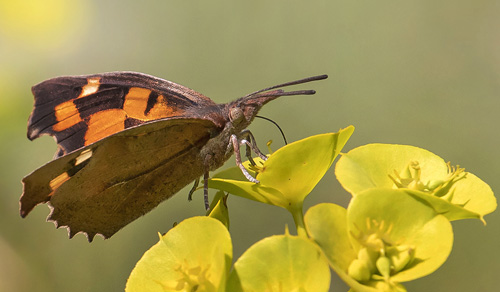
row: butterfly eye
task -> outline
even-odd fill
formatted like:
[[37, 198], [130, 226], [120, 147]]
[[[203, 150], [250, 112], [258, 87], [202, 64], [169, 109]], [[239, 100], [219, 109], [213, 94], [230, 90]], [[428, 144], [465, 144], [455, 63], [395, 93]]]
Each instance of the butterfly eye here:
[[234, 124], [239, 124], [237, 123], [241, 122], [244, 117], [243, 111], [238, 107], [234, 107], [230, 109], [229, 113], [229, 117], [230, 121]]

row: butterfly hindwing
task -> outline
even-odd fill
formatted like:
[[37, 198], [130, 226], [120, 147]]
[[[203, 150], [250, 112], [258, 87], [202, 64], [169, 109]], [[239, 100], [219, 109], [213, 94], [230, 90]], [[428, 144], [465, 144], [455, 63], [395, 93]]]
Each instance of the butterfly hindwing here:
[[215, 103], [201, 94], [181, 85], [145, 74], [133, 72], [112, 72], [94, 75], [59, 77], [47, 80], [33, 87], [32, 91], [35, 97], [34, 109], [30, 117], [28, 127], [28, 137], [32, 140], [44, 134], [54, 136], [58, 142], [59, 150], [57, 157], [64, 155], [82, 147], [89, 145], [103, 138], [128, 128], [164, 118], [184, 117], [195, 108], [215, 108]]
[[24, 185], [24, 193], [21, 199], [21, 215], [25, 216], [39, 203], [49, 202], [52, 208], [49, 220], [53, 220], [59, 226], [67, 226], [71, 236], [79, 232], [85, 232], [90, 240], [98, 233], [108, 238], [131, 221], [148, 212], [164, 200], [172, 196], [187, 184], [204, 174], [203, 160], [199, 156], [199, 150], [210, 139], [210, 135], [217, 129], [212, 121], [200, 119], [169, 119], [132, 128], [106, 138], [82, 149], [48, 163], [23, 179]]

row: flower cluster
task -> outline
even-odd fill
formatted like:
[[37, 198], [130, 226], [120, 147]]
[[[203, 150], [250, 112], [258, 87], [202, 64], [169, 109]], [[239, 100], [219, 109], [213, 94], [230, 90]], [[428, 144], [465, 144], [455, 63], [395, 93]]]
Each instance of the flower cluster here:
[[[336, 133], [317, 135], [288, 145], [274, 152], [266, 161], [255, 159], [254, 164], [246, 163], [245, 167], [256, 174], [258, 184], [247, 181], [236, 168], [221, 172], [209, 181], [209, 187], [220, 190], [207, 217], [198, 217], [185, 220], [161, 238], [159, 243], [148, 251], [138, 263], [127, 283], [127, 291], [168, 291], [328, 291], [330, 284], [330, 268], [356, 292], [406, 291], [402, 283], [428, 275], [440, 267], [446, 260], [452, 249], [453, 239], [451, 220], [474, 218], [484, 221], [483, 217], [496, 209], [496, 199], [488, 185], [472, 174], [457, 166], [453, 167], [435, 154], [420, 148], [405, 145], [371, 144], [356, 148], [341, 156], [335, 168], [336, 177], [352, 197], [347, 208], [334, 204], [325, 203], [313, 206], [303, 215], [303, 202], [332, 164], [355, 129], [351, 126]], [[292, 214], [298, 235], [294, 237], [286, 230], [284, 235], [278, 235], [263, 239], [247, 250], [232, 266], [231, 240], [227, 230], [229, 218], [224, 192], [284, 208]]]

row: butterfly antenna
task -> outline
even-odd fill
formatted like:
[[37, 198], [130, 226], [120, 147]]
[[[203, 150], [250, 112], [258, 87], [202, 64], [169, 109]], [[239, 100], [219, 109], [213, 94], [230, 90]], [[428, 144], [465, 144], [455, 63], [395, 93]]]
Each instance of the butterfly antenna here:
[[287, 145], [287, 140], [284, 133], [281, 128], [276, 122], [269, 118], [257, 115], [255, 117], [263, 119], [268, 121], [274, 124], [279, 130], [284, 140], [284, 144]]
[[[328, 75], [324, 74], [322, 75], [314, 76], [297, 80], [280, 84], [276, 85], [256, 91], [246, 95], [247, 96], [243, 96], [246, 97], [274, 89], [279, 88], [300, 84], [307, 83], [313, 81], [322, 80], [328, 78]], [[281, 92], [280, 96], [287, 95], [301, 95], [303, 94], [308, 95], [313, 94], [316, 92], [313, 90], [301, 90], [299, 91], [285, 92]]]

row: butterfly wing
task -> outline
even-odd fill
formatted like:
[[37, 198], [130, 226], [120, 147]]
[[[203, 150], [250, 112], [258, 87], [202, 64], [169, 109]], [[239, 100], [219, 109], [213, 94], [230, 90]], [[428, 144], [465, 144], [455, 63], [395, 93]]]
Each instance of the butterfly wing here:
[[124, 226], [151, 210], [164, 200], [172, 196], [186, 185], [203, 174], [204, 170], [203, 160], [198, 152], [206, 143], [217, 128], [211, 120], [195, 119], [177, 119], [173, 118], [134, 127], [103, 139], [55, 160], [38, 169], [23, 179], [24, 193], [21, 198], [21, 216], [25, 216], [39, 203], [49, 202], [52, 209], [48, 219], [54, 221], [57, 226], [67, 226], [71, 237], [80, 231], [86, 233], [90, 242], [96, 234], [101, 234], [107, 239]]
[[100, 74], [81, 76], [70, 76], [53, 78], [36, 85], [31, 89], [35, 97], [34, 109], [29, 119], [28, 128], [28, 138], [32, 140], [42, 135], [50, 135], [55, 137], [59, 147], [56, 157], [62, 156], [82, 147], [87, 146], [103, 138], [128, 128], [160, 119], [169, 118], [184, 117], [193, 112], [192, 108], [215, 108], [215, 103], [205, 96], [184, 86], [145, 74], [133, 72], [111, 72]]

